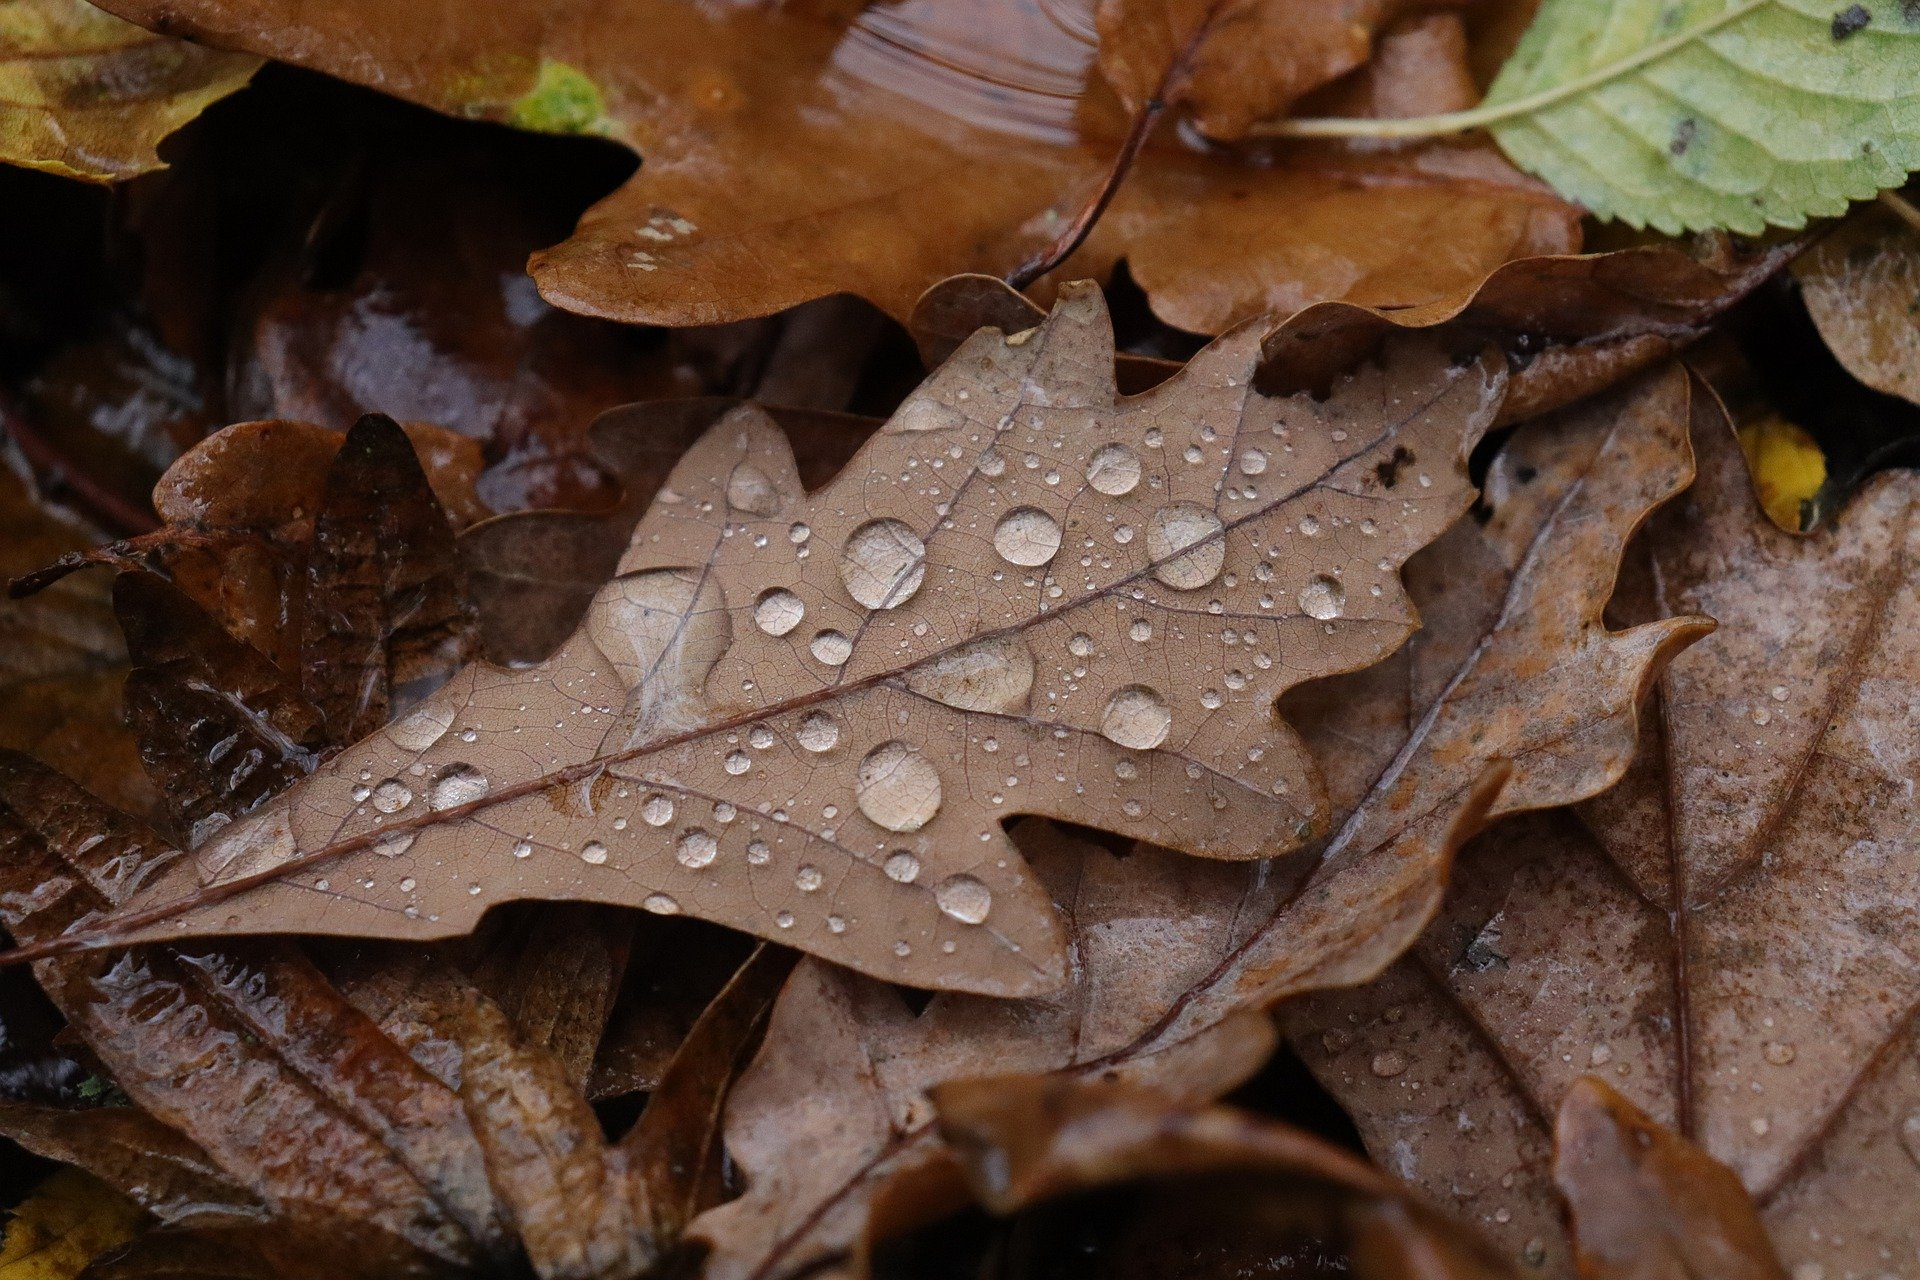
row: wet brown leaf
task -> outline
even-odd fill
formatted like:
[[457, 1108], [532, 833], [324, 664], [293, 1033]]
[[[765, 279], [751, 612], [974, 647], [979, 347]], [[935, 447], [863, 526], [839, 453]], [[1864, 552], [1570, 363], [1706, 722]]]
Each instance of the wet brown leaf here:
[[425, 938], [466, 932], [489, 903], [528, 896], [621, 902], [723, 922], [897, 981], [1016, 995], [1053, 988], [1065, 978], [1060, 925], [999, 826], [1009, 809], [1087, 821], [1210, 857], [1247, 860], [1285, 852], [1325, 827], [1314, 770], [1270, 712], [1273, 698], [1306, 677], [1370, 664], [1411, 630], [1395, 568], [1467, 505], [1464, 456], [1499, 405], [1500, 376], [1410, 345], [1319, 398], [1268, 399], [1250, 388], [1260, 330], [1229, 334], [1153, 393], [1115, 399], [1110, 330], [1098, 291], [1079, 287], [1034, 335], [982, 334], [913, 396], [840, 479], [807, 497], [776, 427], [755, 412], [730, 415], [684, 459], [572, 640], [539, 668], [471, 667], [413, 711], [206, 843], [128, 918], [167, 934], [279, 930]]
[[[1491, 520], [1462, 522], [1409, 568], [1427, 618], [1410, 651], [1362, 673], [1308, 687], [1291, 699], [1328, 763], [1335, 809], [1349, 816], [1318, 858], [1244, 868], [1173, 862], [1180, 878], [1153, 889], [1160, 853], [1084, 853], [1077, 900], [1062, 905], [1078, 927], [1075, 984], [1065, 995], [1070, 1043], [1051, 1043], [1040, 1014], [996, 1004], [1020, 1029], [1014, 1045], [941, 1033], [932, 1009], [972, 1007], [946, 994], [914, 1021], [890, 997], [829, 988], [804, 964], [777, 1008], [765, 1047], [728, 1111], [729, 1148], [749, 1180], [744, 1198], [707, 1216], [696, 1232], [716, 1247], [718, 1276], [786, 1277], [853, 1248], [864, 1234], [877, 1185], [941, 1159], [915, 1121], [912, 1101], [934, 1083], [1009, 1070], [1068, 1069], [1085, 1076], [1125, 1075], [1215, 1098], [1234, 1083], [1232, 1046], [1255, 1008], [1308, 990], [1368, 981], [1413, 942], [1438, 908], [1454, 849], [1493, 812], [1510, 812], [1594, 794], [1620, 777], [1633, 753], [1639, 696], [1676, 650], [1701, 635], [1704, 622], [1688, 617], [1614, 632], [1600, 621], [1628, 535], [1689, 478], [1686, 377], [1676, 367], [1580, 411], [1524, 429], [1503, 455], [1508, 472], [1534, 471], [1528, 483], [1493, 489]], [[1102, 914], [1105, 901], [1125, 903], [1122, 921]], [[1449, 577], [1465, 578], [1470, 591], [1441, 591]], [[1375, 683], [1394, 694], [1384, 715]]]
[[264, 1207], [247, 1189], [225, 1175], [195, 1143], [140, 1110], [122, 1106], [72, 1110], [0, 1102], [0, 1133], [36, 1154], [78, 1167], [116, 1189], [163, 1223], [184, 1223], [207, 1218], [227, 1219], [264, 1216]]
[[[935, 1131], [927, 1090], [946, 1081], [1018, 1071], [1056, 1071], [1099, 1060], [1137, 1039], [1178, 995], [1231, 953], [1235, 934], [1205, 912], [1212, 902], [1237, 894], [1259, 895], [1259, 877], [1243, 865], [1192, 860], [1143, 845], [1124, 858], [1033, 821], [1019, 828], [1021, 846], [1073, 925], [1073, 943], [1080, 960], [1068, 988], [1055, 995], [1012, 1002], [943, 992], [916, 1013], [894, 987], [811, 960], [801, 962], [776, 1005], [764, 1045], [727, 1104], [725, 1144], [748, 1184], [743, 1195], [696, 1220], [691, 1236], [710, 1245], [707, 1280], [810, 1274], [862, 1245], [876, 1196], [899, 1180], [935, 1174], [952, 1160]], [[1148, 1079], [1191, 1101], [1217, 1096], [1256, 1070], [1272, 1046], [1272, 1032], [1264, 1017], [1253, 1015], [1226, 1023], [1155, 1063]]]
[[1807, 307], [1829, 347], [1853, 376], [1870, 387], [1920, 404], [1920, 215], [1900, 196], [1889, 194], [1890, 204], [1863, 207], [1815, 243], [1793, 266]]
[[1569, 1087], [1555, 1123], [1555, 1182], [1567, 1202], [1579, 1273], [1594, 1280], [1661, 1280], [1695, 1276], [1725, 1277], [1729, 1280], [1785, 1280], [1786, 1272], [1775, 1256], [1755, 1208], [1740, 1180], [1726, 1167], [1650, 1119], [1597, 1076], [1585, 1076]]
[[[543, 3], [424, 11], [335, 0], [321, 12], [289, 3], [237, 6], [225, 0], [112, 0], [116, 12], [221, 47], [244, 48], [340, 75], [448, 112], [618, 138], [645, 157], [631, 181], [586, 214], [572, 239], [532, 263], [543, 294], [562, 307], [631, 322], [686, 326], [759, 316], [833, 293], [854, 292], [903, 318], [924, 288], [958, 271], [1003, 275], [1051, 247], [1103, 184], [1130, 124], [1097, 71], [1095, 6], [1088, 0], [1059, 9], [1036, 0], [838, 7], [738, 6], [721, 11], [664, 0], [626, 0], [615, 9], [570, 10]], [[1577, 248], [1576, 211], [1510, 167], [1488, 144], [1441, 142], [1401, 155], [1284, 147], [1271, 167], [1264, 147], [1247, 156], [1203, 155], [1170, 138], [1148, 147], [1095, 238], [1062, 276], [1103, 275], [1125, 256], [1164, 320], [1209, 334], [1257, 314], [1335, 297], [1381, 306], [1417, 305], [1464, 290], [1505, 259]], [[1312, 71], [1295, 75], [1278, 53], [1248, 54], [1237, 39], [1219, 46], [1227, 66], [1202, 65], [1202, 86], [1249, 74], [1260, 84], [1232, 97], [1239, 116], [1264, 94], [1277, 99], [1331, 71], [1367, 42], [1315, 23], [1338, 49], [1304, 56]], [[1232, 5], [1270, 26], [1312, 5]], [[1130, 45], [1125, 84], [1158, 78]], [[1233, 244], [1229, 263], [1209, 243]]]
[[7, 109], [0, 117], [0, 160], [93, 181], [117, 181], [161, 166], [156, 145], [214, 101], [244, 87], [260, 64], [259, 58], [213, 50], [151, 34], [79, 0], [8, 0], [0, 6], [0, 77]]
[[942, 1133], [962, 1157], [974, 1198], [1001, 1216], [1071, 1196], [1134, 1184], [1140, 1189], [1119, 1239], [1106, 1242], [1108, 1273], [1120, 1276], [1257, 1274], [1297, 1267], [1385, 1280], [1491, 1280], [1512, 1274], [1485, 1243], [1427, 1207], [1410, 1189], [1321, 1138], [1226, 1107], [1196, 1108], [1138, 1085], [1085, 1083], [1054, 1076], [1012, 1076], [942, 1085], [933, 1094]]
[[1554, 1274], [1570, 1274], [1549, 1177], [1548, 1125], [1575, 1077], [1594, 1070], [1651, 1116], [1732, 1169], [1752, 1194], [1785, 1265], [1805, 1272], [1912, 1275], [1920, 1246], [1910, 1208], [1920, 1184], [1913, 1117], [1920, 1109], [1913, 1014], [1920, 980], [1903, 941], [1912, 935], [1911, 748], [1912, 474], [1880, 475], [1825, 529], [1800, 538], [1778, 531], [1757, 513], [1738, 447], [1717, 404], [1695, 397], [1700, 479], [1686, 501], [1652, 526], [1629, 604], [1638, 612], [1706, 611], [1721, 621], [1718, 633], [1660, 679], [1657, 735], [1620, 789], [1578, 811], [1495, 831], [1463, 857], [1454, 899], [1411, 956], [1375, 988], [1324, 999], [1297, 1042], [1310, 1067], [1345, 1101], [1375, 1151], [1394, 1150], [1397, 1169]]

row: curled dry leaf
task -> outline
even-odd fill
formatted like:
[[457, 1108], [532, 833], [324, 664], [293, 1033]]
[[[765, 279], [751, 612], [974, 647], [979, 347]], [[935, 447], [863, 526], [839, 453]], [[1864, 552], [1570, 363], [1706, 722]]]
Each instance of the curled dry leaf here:
[[1888, 196], [1889, 203], [1862, 208], [1823, 236], [1793, 266], [1808, 310], [1830, 349], [1853, 376], [1870, 387], [1920, 404], [1920, 215], [1900, 196]]
[[161, 167], [157, 144], [213, 102], [244, 87], [261, 62], [255, 57], [214, 50], [144, 31], [81, 0], [8, 0], [0, 6], [0, 77], [7, 108], [0, 116], [0, 160], [94, 182], [119, 180]]
[[[1339, 1272], [1382, 1280], [1491, 1280], [1511, 1274], [1488, 1245], [1436, 1213], [1407, 1188], [1359, 1159], [1310, 1134], [1227, 1107], [1196, 1108], [1139, 1085], [1086, 1083], [1053, 1076], [1011, 1076], [941, 1085], [934, 1093], [941, 1131], [961, 1157], [974, 1198], [996, 1214], [1013, 1214], [1062, 1197], [1134, 1184], [1140, 1188], [1120, 1238], [1106, 1243], [1107, 1250], [1130, 1265], [1122, 1274], [1152, 1275], [1232, 1259], [1235, 1249], [1250, 1253], [1243, 1266], [1294, 1259], [1307, 1250], [1346, 1262]], [[1245, 1273], [1222, 1265], [1223, 1274]]]
[[1749, 1190], [1786, 1265], [1809, 1273], [1919, 1275], [1920, 1241], [1911, 1207], [1920, 1191], [1920, 1082], [1914, 1049], [1920, 976], [1911, 959], [1913, 722], [1914, 476], [1889, 472], [1869, 484], [1831, 525], [1801, 538], [1780, 532], [1756, 513], [1738, 448], [1717, 405], [1700, 395], [1694, 435], [1702, 476], [1685, 503], [1659, 518], [1636, 576], [1635, 608], [1710, 612], [1722, 629], [1659, 682], [1657, 735], [1620, 788], [1579, 811], [1492, 833], [1464, 855], [1455, 898], [1409, 959], [1374, 988], [1322, 999], [1296, 1041], [1305, 1059], [1354, 1114], [1369, 1144], [1406, 1176], [1556, 1274], [1570, 1274], [1548, 1177], [1547, 1126], [1575, 1077], [1590, 1070], [1734, 1171]]
[[101, 937], [294, 931], [424, 938], [466, 932], [490, 902], [533, 897], [621, 902], [723, 922], [900, 982], [1012, 995], [1056, 988], [1066, 976], [1059, 922], [1000, 827], [1010, 811], [1087, 821], [1207, 857], [1250, 860], [1286, 851], [1325, 828], [1317, 776], [1271, 704], [1301, 679], [1368, 665], [1412, 629], [1396, 567], [1454, 520], [1472, 493], [1463, 459], [1500, 402], [1500, 375], [1409, 345], [1318, 398], [1267, 398], [1250, 386], [1262, 335], [1249, 327], [1219, 340], [1153, 393], [1115, 397], [1111, 333], [1098, 290], [1077, 286], [1039, 331], [1006, 339], [985, 331], [913, 395], [842, 476], [808, 497], [777, 427], [751, 410], [725, 418], [682, 461], [572, 639], [537, 668], [470, 667], [411, 712], [207, 842]]
[[1786, 1272], [1774, 1254], [1750, 1197], [1731, 1170], [1647, 1117], [1597, 1076], [1584, 1076], [1569, 1088], [1554, 1125], [1554, 1179], [1567, 1203], [1579, 1274], [1592, 1280], [1654, 1280], [1666, 1277], [1710, 1276], [1736, 1280], [1786, 1280]]
[[[1438, 908], [1452, 852], [1488, 815], [1590, 796], [1618, 779], [1633, 755], [1638, 696], [1676, 651], [1703, 633], [1705, 621], [1690, 617], [1613, 632], [1599, 621], [1630, 533], [1689, 478], [1685, 375], [1672, 368], [1621, 395], [1524, 431], [1506, 453], [1560, 459], [1534, 482], [1496, 496], [1492, 520], [1463, 522], [1415, 561], [1410, 580], [1427, 616], [1412, 650], [1368, 671], [1305, 688], [1292, 701], [1328, 762], [1336, 808], [1350, 815], [1318, 861], [1244, 868], [1175, 863], [1182, 877], [1148, 894], [1165, 854], [1139, 848], [1124, 863], [1098, 851], [1081, 854], [1079, 878], [1056, 891], [1075, 926], [1079, 963], [1063, 1017], [1047, 1002], [991, 1006], [1023, 1027], [1017, 1044], [947, 1033], [932, 1009], [974, 1007], [947, 995], [909, 1021], [890, 992], [855, 980], [804, 964], [777, 1008], [765, 1047], [729, 1107], [728, 1146], [749, 1181], [744, 1198], [703, 1218], [695, 1233], [715, 1245], [717, 1276], [786, 1277], [857, 1247], [881, 1184], [937, 1163], [913, 1103], [933, 1083], [1014, 1069], [1124, 1075], [1214, 1098], [1236, 1082], [1234, 1048], [1247, 1033], [1248, 1009], [1319, 987], [1365, 982], [1408, 946]], [[1044, 1017], [1075, 1030], [1071, 1038], [1028, 1034]], [[1469, 582], [1470, 608], [1442, 588], [1451, 577]], [[789, 1146], [784, 1134], [817, 1131], [833, 1137]], [[1384, 716], [1373, 681], [1401, 697]], [[1110, 919], [1107, 894], [1126, 904], [1122, 919]]]
[[[995, 0], [920, 6], [737, 6], [721, 11], [660, 0], [574, 10], [547, 0], [431, 10], [338, 0], [321, 16], [291, 0], [111, 0], [116, 13], [224, 48], [246, 49], [336, 74], [450, 113], [619, 138], [645, 158], [633, 179], [586, 214], [571, 240], [533, 259], [542, 293], [561, 306], [625, 321], [685, 326], [760, 316], [830, 293], [854, 292], [903, 317], [926, 286], [959, 270], [1004, 274], [1052, 248], [1104, 184], [1132, 123], [1098, 79], [1094, 5]], [[1462, 290], [1505, 259], [1578, 247], [1577, 213], [1479, 143], [1438, 143], [1403, 155], [1292, 149], [1276, 164], [1198, 152], [1168, 138], [1138, 158], [1096, 240], [1067, 268], [1071, 275], [1103, 274], [1124, 255], [1167, 321], [1200, 333], [1330, 296], [1387, 306], [1418, 304]], [[1231, 31], [1201, 66], [1203, 87], [1243, 74], [1282, 96], [1332, 69], [1338, 57], [1303, 78], [1276, 56], [1242, 56]], [[1126, 84], [1166, 75], [1143, 64], [1176, 51], [1128, 46]], [[1317, 7], [1287, 3], [1228, 6], [1238, 13], [1275, 10], [1262, 29]], [[1343, 31], [1332, 42], [1365, 47]]]

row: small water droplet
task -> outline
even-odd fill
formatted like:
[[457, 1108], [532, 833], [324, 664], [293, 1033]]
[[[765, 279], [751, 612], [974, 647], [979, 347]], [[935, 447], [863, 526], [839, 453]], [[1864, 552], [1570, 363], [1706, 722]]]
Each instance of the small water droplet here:
[[1060, 549], [1062, 535], [1060, 525], [1050, 516], [1034, 507], [1020, 507], [1008, 512], [999, 522], [993, 534], [993, 543], [1000, 556], [1011, 564], [1026, 567], [1036, 567], [1050, 562]]
[[738, 776], [744, 774], [752, 768], [752, 760], [745, 751], [734, 751], [725, 758], [723, 767], [729, 775]]
[[530, 857], [535, 847], [528, 840], [522, 840], [515, 843], [512, 849], [512, 854], [515, 858], [524, 859]]
[[1764, 1057], [1768, 1063], [1779, 1066], [1787, 1065], [1793, 1062], [1796, 1056], [1796, 1046], [1786, 1042], [1774, 1041], [1767, 1044], [1764, 1049]]
[[655, 892], [648, 894], [641, 903], [644, 910], [658, 915], [671, 915], [679, 913], [680, 907], [676, 900], [668, 894]]
[[1750, 719], [1754, 725], [1763, 727], [1769, 724], [1771, 720], [1771, 713], [1764, 707], [1756, 707], [1750, 714]]
[[402, 893], [411, 893], [415, 890], [417, 883], [413, 877], [403, 877], [398, 883], [398, 887]]
[[604, 843], [597, 841], [589, 841], [581, 848], [580, 857], [582, 861], [591, 865], [602, 865], [608, 861], [608, 850]]
[[1090, 656], [1094, 650], [1094, 644], [1090, 636], [1085, 633], [1075, 633], [1069, 638], [1068, 645], [1069, 652], [1075, 656], [1082, 657]]
[[676, 844], [676, 859], [681, 865], [690, 869], [702, 868], [712, 863], [717, 853], [717, 840], [711, 833], [699, 828], [691, 828], [682, 834]]
[[805, 616], [805, 605], [798, 595], [785, 589], [775, 588], [762, 593], [754, 607], [753, 620], [762, 631], [771, 636], [784, 636], [798, 626]]
[[454, 712], [452, 706], [428, 702], [387, 727], [387, 737], [403, 750], [413, 752], [425, 751], [439, 741], [453, 722]]
[[1385, 1079], [1399, 1076], [1408, 1069], [1409, 1063], [1403, 1054], [1395, 1050], [1388, 1050], [1377, 1054], [1371, 1059], [1370, 1070], [1375, 1076]]
[[989, 887], [970, 875], [958, 874], [941, 881], [934, 889], [935, 903], [943, 913], [965, 924], [977, 925], [985, 921], [991, 911], [992, 897]]
[[656, 793], [647, 797], [641, 808], [641, 815], [644, 821], [651, 826], [660, 827], [672, 821], [675, 810], [674, 802], [669, 796]]
[[352, 799], [356, 804], [364, 802], [368, 799], [372, 789], [363, 783], [357, 783], [352, 786], [350, 793]]
[[1750, 1121], [1750, 1130], [1756, 1137], [1765, 1137], [1770, 1130], [1770, 1122], [1764, 1117], [1756, 1117]]
[[471, 803], [485, 797], [490, 789], [490, 781], [472, 765], [462, 762], [457, 762], [440, 770], [434, 777], [429, 789], [429, 804], [432, 809], [441, 810]]
[[811, 529], [804, 523], [793, 523], [788, 532], [789, 541], [796, 545], [805, 543], [811, 537]]
[[940, 776], [934, 766], [915, 746], [894, 739], [876, 746], [861, 762], [856, 781], [856, 800], [861, 810], [871, 821], [892, 832], [918, 831], [938, 813], [942, 797]]
[[824, 882], [824, 875], [818, 868], [811, 865], [803, 865], [798, 869], [795, 879], [796, 887], [803, 892], [814, 892], [821, 888]]
[[757, 750], [765, 750], [773, 746], [776, 740], [775, 734], [766, 725], [755, 725], [750, 731], [748, 736], [749, 744]]
[[902, 521], [888, 518], [869, 521], [855, 530], [846, 543], [840, 563], [840, 575], [850, 595], [867, 608], [885, 609], [897, 607], [912, 597], [924, 581], [926, 547], [918, 535]]
[[1298, 597], [1300, 608], [1309, 616], [1322, 621], [1330, 620], [1339, 616], [1344, 606], [1345, 592], [1343, 585], [1333, 578], [1322, 575], [1313, 577], [1301, 590]]
[[1223, 696], [1219, 690], [1208, 688], [1201, 693], [1200, 700], [1203, 707], [1209, 710], [1219, 709], [1223, 704]]
[[815, 635], [810, 644], [810, 651], [817, 660], [826, 665], [836, 667], [844, 664], [851, 657], [852, 643], [847, 636], [836, 630], [823, 630]]
[[747, 860], [750, 865], [759, 866], [765, 865], [770, 861], [771, 855], [770, 847], [763, 841], [757, 839], [749, 842], [747, 849]]
[[1242, 452], [1240, 460], [1240, 467], [1244, 474], [1251, 476], [1256, 476], [1266, 472], [1268, 460], [1267, 456], [1262, 450], [1250, 448]]
[[883, 866], [884, 873], [892, 880], [901, 883], [912, 883], [919, 875], [921, 868], [920, 860], [911, 852], [904, 850], [897, 850], [888, 856]]
[[910, 945], [904, 940], [897, 940], [892, 947], [895, 955], [901, 958], [905, 958], [911, 955], [912, 949]]
[[390, 814], [402, 810], [412, 802], [413, 794], [410, 788], [398, 778], [388, 778], [377, 785], [372, 792], [372, 801], [374, 808], [381, 812]]
[[1148, 522], [1147, 545], [1149, 557], [1154, 563], [1154, 576], [1166, 585], [1181, 590], [1194, 590], [1206, 586], [1217, 578], [1224, 563], [1226, 550], [1222, 534], [1224, 526], [1218, 516], [1208, 509], [1190, 503], [1174, 503], [1156, 510]]
[[1108, 496], [1121, 496], [1133, 490], [1141, 479], [1142, 469], [1140, 460], [1131, 448], [1119, 443], [1105, 445], [1095, 453], [1090, 461], [1087, 472], [1088, 483], [1097, 491]]
[[1777, 685], [1772, 688], [1770, 695], [1775, 701], [1785, 702], [1789, 696], [1789, 692], [1785, 685]]
[[838, 743], [840, 731], [837, 721], [830, 715], [824, 712], [815, 712], [807, 715], [800, 724], [797, 737], [803, 748], [811, 752], [822, 753], [832, 749]]
[[1164, 742], [1170, 730], [1171, 715], [1165, 700], [1156, 690], [1144, 685], [1131, 685], [1118, 690], [1109, 700], [1102, 717], [1101, 733], [1117, 745], [1138, 750], [1152, 749]]
[[844, 918], [838, 915], [829, 915], [826, 921], [829, 931], [834, 934], [841, 934], [846, 931], [847, 923]]
[[1140, 619], [1133, 622], [1129, 629], [1129, 635], [1134, 641], [1143, 643], [1151, 640], [1153, 633], [1153, 628], [1150, 620]]
[[1302, 516], [1298, 522], [1298, 529], [1301, 534], [1308, 537], [1316, 537], [1320, 529], [1320, 522], [1317, 517], [1311, 514], [1307, 514]]

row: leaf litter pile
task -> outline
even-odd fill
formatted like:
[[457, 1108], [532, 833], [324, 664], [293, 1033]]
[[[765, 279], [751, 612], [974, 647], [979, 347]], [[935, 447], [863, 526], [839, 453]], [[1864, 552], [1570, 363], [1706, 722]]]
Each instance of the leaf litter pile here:
[[786, 0], [378, 5], [359, 0], [0, 0], [0, 612], [0, 1280], [1188, 1278], [1920, 1280], [1920, 412], [1920, 9], [1902, 0]]

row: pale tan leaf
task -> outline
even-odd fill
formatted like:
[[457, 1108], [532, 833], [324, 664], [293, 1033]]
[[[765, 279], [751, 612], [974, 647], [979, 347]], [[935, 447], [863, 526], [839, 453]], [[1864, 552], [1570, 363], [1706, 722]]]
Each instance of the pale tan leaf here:
[[[1876, 389], [1920, 404], [1920, 215], [1904, 218], [1891, 207], [1876, 205], [1862, 208], [1821, 238], [1792, 266], [1809, 313], [1835, 356], [1857, 379]], [[1913, 206], [1897, 195], [1888, 198], [1911, 215]]]
[[1044, 327], [1008, 337], [984, 330], [913, 395], [844, 473], [815, 495], [803, 494], [783, 437], [757, 410], [729, 414], [681, 462], [571, 640], [536, 668], [469, 667], [406, 715], [202, 845], [126, 918], [157, 936], [278, 930], [423, 938], [465, 932], [491, 902], [536, 897], [613, 901], [716, 920], [899, 982], [1018, 996], [1059, 987], [1066, 974], [1060, 923], [1000, 826], [1014, 812], [1082, 821], [1207, 857], [1245, 861], [1287, 852], [1327, 826], [1318, 774], [1271, 706], [1302, 679], [1365, 666], [1400, 644], [1414, 624], [1396, 570], [1467, 506], [1466, 453], [1497, 410], [1505, 379], [1482, 362], [1455, 362], [1428, 345], [1399, 345], [1321, 398], [1270, 398], [1252, 389], [1263, 331], [1246, 327], [1211, 344], [1176, 377], [1140, 397], [1115, 396], [1111, 331], [1098, 290], [1076, 286]]

